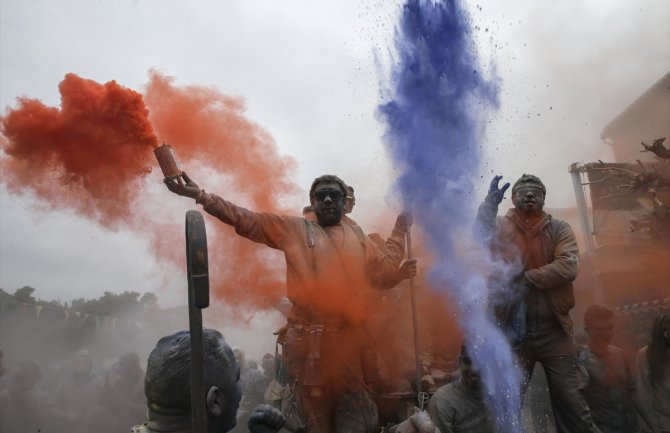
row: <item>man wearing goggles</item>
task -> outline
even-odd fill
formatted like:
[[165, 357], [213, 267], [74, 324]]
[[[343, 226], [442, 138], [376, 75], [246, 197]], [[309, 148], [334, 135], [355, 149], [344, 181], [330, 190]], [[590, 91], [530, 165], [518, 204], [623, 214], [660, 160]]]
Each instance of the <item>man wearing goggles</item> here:
[[[367, 337], [365, 329], [366, 312], [362, 297], [365, 291], [373, 289], [375, 280], [397, 272], [404, 254], [405, 234], [410, 223], [408, 216], [401, 213], [385, 246], [381, 248], [363, 234], [357, 225], [342, 223], [348, 186], [337, 176], [325, 175], [315, 179], [310, 188], [309, 196], [316, 220], [251, 211], [235, 205], [214, 194], [208, 194], [184, 173], [180, 178], [166, 178], [164, 182], [170, 191], [196, 200], [209, 213], [235, 228], [237, 234], [284, 252], [287, 266], [287, 295], [292, 305], [287, 315], [287, 323], [280, 333], [287, 376], [293, 398], [286, 428], [292, 431], [345, 433], [365, 433], [374, 431], [377, 423], [377, 409], [364, 382], [361, 361], [361, 352]], [[416, 261], [410, 261], [415, 275]]]
[[519, 358], [524, 374], [524, 394], [536, 362], [541, 363], [546, 374], [558, 433], [601, 432], [593, 421], [590, 410], [578, 389], [579, 379], [576, 364], [577, 354], [569, 312], [575, 303], [572, 281], [577, 277], [579, 252], [574, 234], [566, 222], [553, 218], [543, 210], [547, 188], [537, 176], [525, 174], [512, 186], [512, 200], [515, 206], [502, 217], [497, 216], [498, 208], [510, 183], [498, 188], [502, 176], [494, 176], [488, 194], [478, 211], [477, 224], [481, 237], [490, 247], [494, 255], [507, 271], [497, 275], [492, 275], [490, 299], [500, 324]]

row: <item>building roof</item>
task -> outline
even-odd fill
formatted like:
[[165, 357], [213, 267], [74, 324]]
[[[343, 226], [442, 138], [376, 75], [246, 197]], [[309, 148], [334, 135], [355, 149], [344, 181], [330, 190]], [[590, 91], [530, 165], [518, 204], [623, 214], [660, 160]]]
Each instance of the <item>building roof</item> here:
[[622, 134], [631, 129], [637, 130], [639, 125], [644, 125], [656, 120], [663, 122], [667, 124], [670, 117], [670, 72], [668, 72], [641, 95], [610, 122], [605, 126], [601, 133], [601, 139], [612, 139]]

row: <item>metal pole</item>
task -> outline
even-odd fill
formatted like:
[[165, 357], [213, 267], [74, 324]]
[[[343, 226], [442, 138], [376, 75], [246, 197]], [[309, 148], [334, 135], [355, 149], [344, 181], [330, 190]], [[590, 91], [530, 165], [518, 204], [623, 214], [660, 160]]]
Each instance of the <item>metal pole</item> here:
[[[416, 297], [414, 281], [414, 277], [410, 277], [409, 281], [410, 285], [411, 304], [412, 312], [413, 330], [414, 342], [416, 378], [417, 400], [419, 408], [423, 410], [423, 402], [421, 382], [421, 362], [418, 331], [418, 321], [416, 303]], [[408, 226], [406, 235], [407, 247], [407, 254], [409, 261], [413, 259], [410, 227]]]
[[209, 307], [209, 288], [207, 242], [204, 221], [202, 215], [197, 211], [191, 210], [186, 213], [185, 224], [188, 286], [189, 318], [189, 325], [191, 348], [191, 405], [192, 433], [206, 433], [207, 429], [205, 384], [204, 377], [202, 309]]
[[592, 232], [588, 215], [585, 195], [581, 177], [581, 173], [585, 167], [577, 163], [572, 163], [569, 168], [572, 178], [578, 212], [584, 238], [587, 256], [590, 258], [593, 268], [594, 294], [594, 300], [596, 304], [604, 304], [604, 293], [601, 280], [600, 269]]

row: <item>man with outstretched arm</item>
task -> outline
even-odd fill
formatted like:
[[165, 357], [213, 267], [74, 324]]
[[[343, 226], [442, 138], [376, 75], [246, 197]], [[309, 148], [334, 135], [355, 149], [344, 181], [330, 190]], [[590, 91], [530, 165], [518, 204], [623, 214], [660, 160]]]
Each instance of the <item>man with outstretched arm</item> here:
[[[287, 295], [292, 304], [283, 333], [284, 350], [283, 357], [293, 397], [286, 412], [288, 418], [287, 429], [306, 432], [365, 433], [374, 431], [377, 423], [377, 409], [362, 377], [361, 352], [366, 336], [364, 331], [365, 309], [361, 297], [365, 290], [373, 290], [373, 280], [381, 275], [396, 272], [403, 258], [405, 233], [410, 222], [407, 215], [400, 215], [383, 251], [355, 226], [341, 223], [348, 186], [337, 176], [325, 175], [314, 180], [308, 193], [316, 218], [315, 222], [304, 218], [249, 211], [203, 190], [184, 173], [182, 178], [165, 179], [166, 186], [176, 194], [192, 198], [203, 205], [205, 211], [234, 227], [238, 235], [284, 252], [287, 268]], [[411, 266], [416, 274], [416, 263], [412, 261]]]

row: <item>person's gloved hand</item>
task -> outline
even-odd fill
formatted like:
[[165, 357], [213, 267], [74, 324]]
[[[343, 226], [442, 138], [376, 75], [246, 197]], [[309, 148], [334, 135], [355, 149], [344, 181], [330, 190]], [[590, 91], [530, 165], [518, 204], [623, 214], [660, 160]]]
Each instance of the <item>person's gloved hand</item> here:
[[398, 269], [398, 279], [401, 281], [417, 276], [417, 259], [409, 259], [403, 261], [400, 265]]
[[250, 433], [276, 433], [285, 425], [286, 420], [282, 413], [278, 409], [266, 404], [262, 404], [255, 407], [250, 417], [247, 425], [249, 429]]
[[510, 186], [510, 183], [505, 183], [500, 189], [499, 183], [502, 178], [502, 175], [495, 175], [491, 182], [488, 193], [485, 199], [486, 202], [497, 205], [501, 203], [504, 197], [505, 193]]
[[395, 230], [405, 233], [409, 230], [409, 228], [413, 223], [413, 218], [411, 212], [406, 210], [399, 214], [396, 220], [395, 226]]
[[164, 182], [169, 190], [174, 193], [178, 195], [196, 199], [200, 196], [201, 190], [197, 184], [191, 180], [185, 172], [181, 174], [183, 175], [173, 178], [165, 178]]

